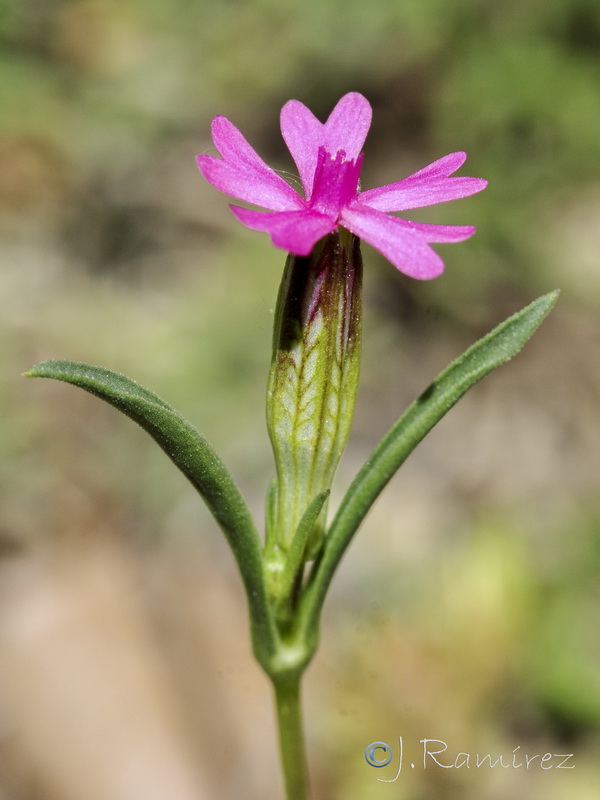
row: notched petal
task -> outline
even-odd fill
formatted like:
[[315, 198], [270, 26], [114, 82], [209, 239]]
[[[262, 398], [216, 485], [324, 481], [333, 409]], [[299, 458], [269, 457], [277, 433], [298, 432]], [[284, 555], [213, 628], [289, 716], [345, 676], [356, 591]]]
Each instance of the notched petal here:
[[389, 260], [399, 271], [415, 279], [426, 280], [438, 277], [444, 271], [444, 264], [441, 258], [433, 251], [422, 234], [410, 228], [410, 223], [364, 206], [358, 202], [354, 202], [342, 214], [341, 224], [357, 236], [370, 244]]
[[242, 223], [251, 229], [270, 233], [274, 245], [299, 256], [305, 256], [309, 255], [313, 247], [319, 239], [335, 230], [337, 226], [336, 220], [318, 213], [309, 210], [276, 212], [272, 213], [258, 211], [231, 206], [231, 210]]
[[393, 212], [425, 207], [468, 197], [485, 189], [488, 184], [484, 179], [467, 177], [418, 177], [412, 176], [395, 183], [380, 187], [361, 193], [360, 198], [362, 203], [380, 211]]
[[197, 162], [200, 170], [206, 179], [217, 189], [238, 199], [275, 211], [305, 208], [305, 202], [290, 185], [264, 162], [239, 131], [229, 120], [222, 116], [216, 116], [212, 124], [212, 134], [214, 143], [222, 158], [205, 155], [197, 156]]
[[303, 183], [306, 199], [310, 198], [317, 166], [319, 149], [323, 147], [334, 157], [340, 150], [344, 150], [346, 160], [356, 161], [360, 154], [371, 124], [372, 110], [368, 100], [358, 93], [352, 91], [340, 99], [324, 124], [320, 122], [308, 108], [298, 100], [292, 100], [285, 104], [281, 113], [281, 129], [283, 137], [294, 159]]

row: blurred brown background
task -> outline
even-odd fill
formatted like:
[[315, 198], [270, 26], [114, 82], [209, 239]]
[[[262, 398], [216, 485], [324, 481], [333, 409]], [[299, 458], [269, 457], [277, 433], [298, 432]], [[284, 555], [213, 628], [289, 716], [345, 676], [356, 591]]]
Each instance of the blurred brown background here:
[[[482, 333], [542, 292], [562, 287], [560, 304], [519, 357], [470, 393], [418, 450], [381, 498], [344, 562], [327, 605], [322, 647], [306, 681], [307, 729], [315, 798], [462, 800], [596, 798], [600, 787], [600, 476], [600, 135], [600, 7], [595, 0], [438, 0], [206, 2], [195, 0], [0, 0], [0, 765], [0, 800], [241, 799], [281, 796], [269, 687], [250, 657], [243, 594], [222, 536], [187, 482], [134, 424], [73, 387], [20, 378], [27, 366], [49, 357], [85, 360], [125, 372], [164, 396], [198, 426], [231, 467], [259, 520], [272, 468], [263, 408], [274, 302], [284, 259], [265, 236], [244, 230], [195, 168], [194, 155], [211, 151], [210, 120], [218, 112], [232, 119], [269, 163], [289, 173], [294, 167], [277, 130], [279, 108], [294, 96], [324, 118], [345, 91], [360, 90], [375, 107], [362, 178], [364, 188], [391, 182], [456, 149], [468, 150], [464, 174], [487, 177], [491, 186], [480, 196], [417, 213], [416, 220], [478, 225], [474, 240], [440, 248], [448, 269], [435, 283], [412, 283], [366, 247], [364, 365], [353, 437], [336, 479], [336, 499], [389, 425], [442, 367]], [[395, 747], [403, 735], [406, 761], [417, 761], [422, 737], [447, 741], [449, 753], [574, 753], [575, 770], [406, 768], [394, 784], [395, 764], [376, 771], [362, 757], [368, 743], [382, 739]]]

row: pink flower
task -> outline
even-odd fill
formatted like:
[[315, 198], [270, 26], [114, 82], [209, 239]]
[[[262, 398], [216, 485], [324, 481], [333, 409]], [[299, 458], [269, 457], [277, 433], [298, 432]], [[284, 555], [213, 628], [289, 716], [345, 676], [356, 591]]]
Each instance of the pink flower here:
[[281, 132], [299, 171], [304, 190], [304, 198], [263, 161], [234, 125], [223, 116], [215, 117], [212, 124], [213, 141], [222, 158], [201, 154], [197, 159], [202, 174], [217, 189], [241, 200], [269, 210], [260, 211], [230, 206], [238, 219], [249, 228], [270, 233], [274, 245], [299, 256], [307, 256], [318, 240], [342, 226], [377, 249], [402, 272], [416, 279], [433, 279], [443, 272], [444, 263], [429, 245], [433, 242], [457, 242], [470, 238], [476, 227], [417, 223], [387, 213], [428, 206], [469, 196], [484, 189], [488, 181], [469, 177], [450, 177], [466, 160], [465, 152], [452, 153], [397, 182], [363, 192], [357, 190], [363, 156], [361, 152], [371, 123], [372, 110], [367, 100], [357, 92], [343, 96], [323, 125], [300, 101], [290, 99], [281, 110]]

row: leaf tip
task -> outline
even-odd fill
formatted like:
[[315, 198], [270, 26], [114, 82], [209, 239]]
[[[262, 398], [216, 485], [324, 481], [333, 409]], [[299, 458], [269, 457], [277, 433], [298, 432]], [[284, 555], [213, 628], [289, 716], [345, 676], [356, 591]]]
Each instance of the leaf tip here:
[[28, 369], [22, 373], [22, 377], [30, 378], [33, 377], [44, 377], [45, 373], [44, 368], [52, 362], [46, 361], [35, 364]]
[[540, 322], [545, 318], [555, 305], [559, 297], [561, 290], [558, 288], [539, 297], [532, 305], [532, 306], [536, 307], [541, 314]]

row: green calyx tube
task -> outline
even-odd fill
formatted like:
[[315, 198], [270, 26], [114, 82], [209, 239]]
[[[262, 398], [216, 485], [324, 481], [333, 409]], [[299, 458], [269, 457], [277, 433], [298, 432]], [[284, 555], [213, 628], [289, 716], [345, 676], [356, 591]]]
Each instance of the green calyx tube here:
[[287, 559], [292, 556], [299, 571], [304, 563], [318, 555], [323, 541], [328, 493], [351, 428], [359, 376], [362, 317], [362, 263], [359, 239], [343, 228], [320, 240], [307, 258], [289, 255], [279, 291], [274, 328], [273, 353], [267, 392], [267, 422], [277, 469], [276, 489], [272, 493], [271, 509], [267, 516], [267, 537], [265, 561], [273, 593], [277, 595], [278, 575], [284, 571]]

